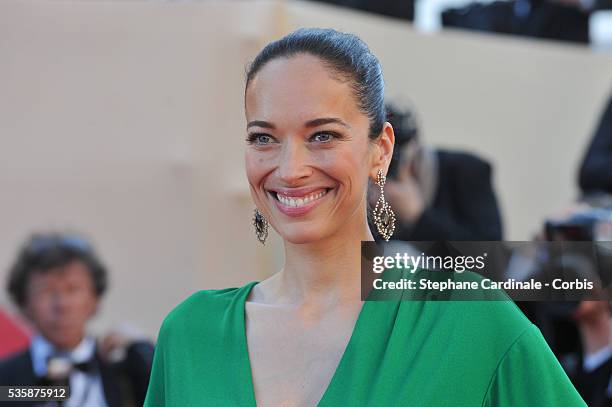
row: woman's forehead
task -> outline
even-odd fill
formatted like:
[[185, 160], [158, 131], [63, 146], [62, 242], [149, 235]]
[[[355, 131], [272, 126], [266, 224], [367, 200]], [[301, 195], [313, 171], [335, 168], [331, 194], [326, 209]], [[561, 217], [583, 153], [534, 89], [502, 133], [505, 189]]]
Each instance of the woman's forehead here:
[[246, 93], [246, 111], [248, 119], [271, 120], [310, 120], [314, 118], [334, 116], [347, 121], [358, 120], [358, 116], [362, 115], [356, 103], [350, 81], [339, 79], [319, 58], [303, 54], [287, 58], [279, 58], [271, 61], [262, 68], [251, 82]]

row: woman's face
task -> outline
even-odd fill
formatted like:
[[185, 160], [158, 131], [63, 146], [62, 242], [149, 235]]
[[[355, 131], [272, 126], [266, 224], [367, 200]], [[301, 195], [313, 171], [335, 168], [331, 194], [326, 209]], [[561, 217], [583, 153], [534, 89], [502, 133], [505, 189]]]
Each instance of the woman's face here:
[[308, 243], [339, 233], [357, 230], [346, 226], [365, 227], [365, 196], [369, 177], [374, 178], [379, 167], [386, 171], [386, 166], [380, 164], [380, 149], [368, 139], [369, 119], [357, 106], [350, 82], [340, 79], [316, 57], [306, 54], [300, 54], [289, 58], [278, 58], [266, 63], [249, 84], [246, 94], [247, 144], [245, 156], [246, 170], [252, 196], [257, 206], [274, 228], [284, 239], [293, 243]]

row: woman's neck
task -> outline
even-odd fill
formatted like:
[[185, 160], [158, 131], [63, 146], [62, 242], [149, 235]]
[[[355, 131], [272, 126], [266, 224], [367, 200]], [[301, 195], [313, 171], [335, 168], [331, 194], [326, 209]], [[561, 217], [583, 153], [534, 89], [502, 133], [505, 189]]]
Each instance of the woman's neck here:
[[274, 276], [275, 300], [279, 302], [301, 305], [308, 304], [325, 308], [329, 306], [335, 306], [341, 303], [353, 302], [361, 296], [361, 241], [374, 240], [371, 232], [366, 222], [362, 220], [344, 228], [334, 235], [316, 242], [305, 244], [297, 244], [285, 243], [285, 267]]

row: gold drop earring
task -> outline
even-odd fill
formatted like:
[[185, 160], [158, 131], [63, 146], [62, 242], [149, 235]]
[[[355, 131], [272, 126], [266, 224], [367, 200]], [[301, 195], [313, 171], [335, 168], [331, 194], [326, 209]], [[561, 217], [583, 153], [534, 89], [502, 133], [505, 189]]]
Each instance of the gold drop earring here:
[[253, 220], [253, 224], [255, 228], [255, 232], [256, 236], [261, 243], [265, 246], [265, 241], [268, 235], [269, 222], [267, 220], [256, 207], [254, 213]]
[[389, 204], [385, 199], [384, 194], [384, 185], [386, 181], [386, 177], [381, 169], [378, 169], [376, 184], [380, 187], [380, 195], [376, 203], [373, 213], [374, 222], [380, 235], [387, 241], [389, 240], [393, 233], [395, 228], [395, 215]]

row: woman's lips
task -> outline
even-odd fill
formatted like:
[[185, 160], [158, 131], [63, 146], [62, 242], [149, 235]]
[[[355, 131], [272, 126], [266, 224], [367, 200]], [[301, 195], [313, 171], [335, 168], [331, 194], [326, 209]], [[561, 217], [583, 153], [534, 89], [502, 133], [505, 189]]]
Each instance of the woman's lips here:
[[268, 192], [278, 209], [287, 216], [297, 217], [305, 214], [321, 203], [332, 188], [324, 188], [318, 187], [316, 188], [284, 189], [270, 190]]

